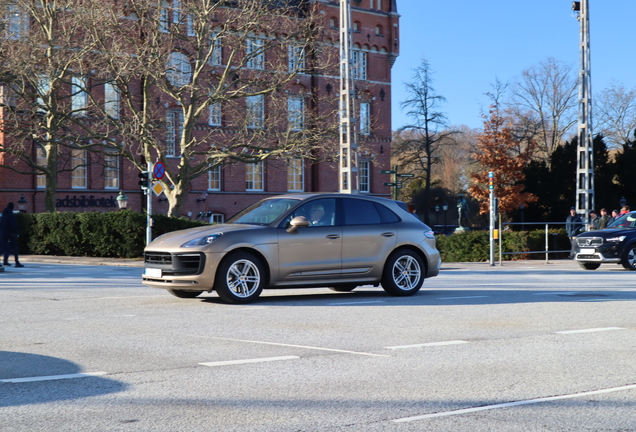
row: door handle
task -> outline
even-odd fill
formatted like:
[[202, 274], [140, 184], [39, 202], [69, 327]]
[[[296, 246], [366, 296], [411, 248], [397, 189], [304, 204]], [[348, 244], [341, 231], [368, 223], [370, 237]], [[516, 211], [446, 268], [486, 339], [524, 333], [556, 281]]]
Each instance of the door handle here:
[[382, 233], [381, 236], [386, 237], [391, 237], [395, 235], [393, 232], [384, 232], [386, 233]]
[[340, 235], [336, 234], [329, 234], [331, 235], [327, 235], [326, 238], [331, 239], [336, 239], [340, 238]]

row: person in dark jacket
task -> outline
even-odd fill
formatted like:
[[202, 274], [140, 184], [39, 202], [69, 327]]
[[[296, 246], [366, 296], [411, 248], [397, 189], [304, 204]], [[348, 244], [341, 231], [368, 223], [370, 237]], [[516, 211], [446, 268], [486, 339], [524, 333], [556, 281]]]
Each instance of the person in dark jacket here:
[[607, 209], [603, 208], [599, 210], [601, 215], [598, 221], [597, 230], [601, 230], [607, 227], [611, 221], [611, 218], [608, 214]]
[[575, 254], [576, 236], [582, 231], [583, 227], [583, 223], [581, 218], [576, 212], [575, 207], [571, 207], [570, 211], [570, 215], [566, 219], [566, 230], [567, 234], [570, 239], [571, 243], [571, 250], [569, 258], [574, 258]]
[[8, 259], [11, 252], [13, 253], [15, 261], [15, 267], [25, 267], [19, 262], [17, 244], [18, 233], [18, 229], [16, 216], [13, 212], [14, 208], [14, 202], [9, 202], [6, 208], [2, 212], [2, 217], [0, 220], [0, 241], [2, 246], [2, 250], [4, 254], [4, 259], [3, 266], [10, 266]]

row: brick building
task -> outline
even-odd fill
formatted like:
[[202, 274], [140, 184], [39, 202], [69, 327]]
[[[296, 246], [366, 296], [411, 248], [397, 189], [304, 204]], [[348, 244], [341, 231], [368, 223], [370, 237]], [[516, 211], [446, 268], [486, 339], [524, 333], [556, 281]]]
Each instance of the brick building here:
[[[359, 113], [359, 188], [361, 193], [390, 196], [390, 189], [383, 185], [389, 176], [379, 174], [380, 169], [389, 169], [391, 134], [391, 68], [399, 53], [399, 17], [395, 0], [352, 0], [352, 14], [355, 69], [354, 73]], [[267, 196], [296, 191], [322, 192], [339, 190], [337, 162], [314, 163], [304, 159], [270, 158], [258, 163], [235, 163], [211, 168], [207, 173], [192, 179], [181, 214], [195, 218], [212, 216], [217, 222], [228, 218], [246, 206]], [[58, 211], [111, 211], [117, 208], [115, 199], [121, 190], [129, 199], [128, 208], [144, 210], [145, 198], [138, 184], [139, 169], [122, 156], [79, 150], [69, 150], [60, 160], [69, 170], [57, 172], [56, 207]], [[0, 168], [0, 204], [25, 198], [27, 212], [44, 212], [44, 176], [38, 173], [24, 174], [29, 168], [23, 166], [16, 170], [6, 167]], [[302, 69], [285, 89], [290, 95], [287, 105], [303, 111], [306, 101], [294, 97], [298, 90], [338, 100], [339, 77], [335, 74], [317, 73]], [[308, 0], [320, 9], [321, 41], [337, 50], [339, 1]], [[166, 103], [166, 146], [179, 135], [180, 120], [178, 111], [172, 112]], [[204, 126], [229, 127], [233, 117], [211, 106]], [[5, 13], [5, 29], [13, 29], [14, 34], [4, 34], [5, 39], [15, 38], [15, 33], [28, 32], [28, 24]], [[163, 195], [153, 197], [153, 213], [166, 213], [169, 205]], [[0, 88], [0, 116], [10, 107], [8, 86]], [[114, 93], [106, 84], [94, 89], [108, 110], [109, 92]], [[0, 164], [19, 164], [6, 153], [0, 153]], [[259, 111], [258, 103], [264, 103], [257, 98], [247, 99], [248, 109]], [[0, 145], [5, 146], [11, 139], [0, 129]], [[43, 157], [34, 145], [30, 155], [36, 162]], [[167, 156], [167, 165], [178, 164], [178, 157]], [[169, 16], [166, 12], [166, 23], [175, 20], [176, 6]], [[290, 49], [288, 62], [293, 61]]]

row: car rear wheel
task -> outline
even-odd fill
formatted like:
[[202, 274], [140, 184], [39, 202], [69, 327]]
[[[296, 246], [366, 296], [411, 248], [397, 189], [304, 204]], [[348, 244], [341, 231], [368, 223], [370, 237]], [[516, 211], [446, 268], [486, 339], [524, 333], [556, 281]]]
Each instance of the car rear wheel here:
[[621, 263], [625, 269], [632, 270], [636, 270], [636, 243], [632, 243], [626, 248], [624, 257]]
[[588, 270], [595, 270], [599, 268], [601, 264], [599, 263], [579, 263], [579, 264], [583, 269]]
[[395, 296], [408, 296], [417, 293], [420, 289], [424, 281], [425, 273], [425, 269], [424, 264], [421, 259], [416, 253], [409, 250], [404, 249], [393, 252], [386, 261], [382, 278], [382, 287], [388, 293]]
[[168, 292], [173, 295], [179, 298], [194, 298], [203, 293], [203, 291], [195, 291], [175, 290], [169, 289]]
[[332, 291], [341, 292], [349, 292], [354, 290], [358, 285], [352, 284], [345, 284], [341, 285], [329, 287]]
[[246, 304], [251, 302], [258, 298], [264, 286], [265, 280], [265, 272], [262, 264], [258, 258], [251, 254], [246, 252], [239, 252], [228, 255], [220, 264], [214, 288], [220, 297], [227, 302], [235, 304]]

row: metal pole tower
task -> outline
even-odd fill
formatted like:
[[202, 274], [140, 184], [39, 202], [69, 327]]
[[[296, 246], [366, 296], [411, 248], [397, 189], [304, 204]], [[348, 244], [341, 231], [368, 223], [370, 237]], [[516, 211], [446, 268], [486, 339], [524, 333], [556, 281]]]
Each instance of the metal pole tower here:
[[591, 82], [590, 47], [589, 18], [589, 0], [582, 0], [573, 4], [573, 8], [578, 14], [578, 19], [580, 23], [580, 60], [579, 83], [578, 130], [577, 171], [577, 192], [576, 203], [577, 213], [584, 215], [584, 220], [588, 219], [589, 213], [595, 207], [594, 186], [594, 168], [592, 126], [592, 104], [591, 99], [592, 93]]
[[339, 102], [340, 114], [339, 118], [340, 128], [339, 183], [339, 192], [344, 193], [357, 193], [357, 172], [358, 160], [357, 149], [358, 145], [357, 140], [355, 89], [352, 71], [352, 40], [351, 9], [350, 0], [340, 0], [340, 93]]

